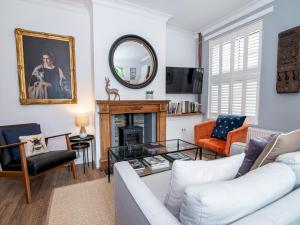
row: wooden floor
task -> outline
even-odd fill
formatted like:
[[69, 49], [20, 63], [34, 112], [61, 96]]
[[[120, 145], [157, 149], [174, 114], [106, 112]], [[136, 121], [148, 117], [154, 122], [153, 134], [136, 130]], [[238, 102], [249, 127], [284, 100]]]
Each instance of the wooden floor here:
[[[67, 167], [61, 167], [44, 175], [31, 179], [32, 203], [27, 205], [26, 202], [22, 180], [21, 178], [8, 178], [0, 177], [0, 225], [44, 225], [46, 220], [47, 212], [52, 191], [55, 187], [59, 187], [92, 180], [102, 178], [105, 176], [103, 172], [95, 168], [94, 170], [89, 167], [84, 175], [82, 165], [77, 165], [77, 170], [78, 176], [77, 180], [73, 179], [72, 173], [69, 171]], [[204, 151], [203, 156], [207, 159], [213, 159], [215, 155]], [[195, 157], [195, 151], [186, 152], [192, 157]], [[76, 202], [76, 195], [74, 199]]]
[[[104, 177], [104, 173], [97, 169], [92, 170], [90, 166], [84, 175], [82, 165], [78, 165], [77, 170], [78, 176], [77, 180], [73, 179], [72, 173], [68, 171], [68, 167], [61, 167], [55, 170], [50, 171], [42, 176], [31, 179], [32, 200], [32, 204], [26, 204], [26, 202], [22, 180], [21, 178], [8, 178], [0, 177], [0, 225], [44, 225], [46, 220], [47, 212], [52, 191], [55, 187], [59, 187], [87, 181], [102, 178]], [[74, 196], [74, 201], [76, 201], [76, 196]]]

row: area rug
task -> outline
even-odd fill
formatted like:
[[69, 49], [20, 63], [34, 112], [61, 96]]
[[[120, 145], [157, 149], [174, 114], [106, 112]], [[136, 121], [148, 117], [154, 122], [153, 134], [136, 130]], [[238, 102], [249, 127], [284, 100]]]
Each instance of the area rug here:
[[92, 181], [71, 185], [54, 189], [49, 207], [46, 224], [51, 225], [115, 225], [114, 202], [113, 182], [109, 183], [105, 178]]

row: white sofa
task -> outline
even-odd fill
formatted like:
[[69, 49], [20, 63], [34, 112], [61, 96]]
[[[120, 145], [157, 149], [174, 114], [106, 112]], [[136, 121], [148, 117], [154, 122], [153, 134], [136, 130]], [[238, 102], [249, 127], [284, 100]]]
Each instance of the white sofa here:
[[[140, 178], [137, 174], [127, 162], [119, 162], [114, 165], [115, 193], [115, 203], [116, 221], [117, 225], [177, 225], [181, 224], [179, 220], [168, 211], [163, 202], [166, 194], [167, 194], [171, 171], [156, 174]], [[280, 199], [230, 224], [239, 225], [283, 225], [287, 224], [292, 225], [300, 225], [300, 189], [298, 188], [289, 193]], [[243, 145], [234, 145], [232, 151], [234, 154], [239, 153], [244, 149]], [[254, 186], [249, 188], [255, 188], [255, 184]]]

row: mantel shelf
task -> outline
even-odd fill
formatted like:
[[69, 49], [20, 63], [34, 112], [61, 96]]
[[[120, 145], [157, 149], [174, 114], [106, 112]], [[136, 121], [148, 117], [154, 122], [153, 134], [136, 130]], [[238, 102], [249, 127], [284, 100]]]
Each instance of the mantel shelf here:
[[96, 100], [96, 103], [99, 104], [117, 105], [123, 105], [140, 104], [146, 105], [159, 104], [165, 104], [169, 102], [171, 100], [114, 100], [116, 101], [110, 100]]

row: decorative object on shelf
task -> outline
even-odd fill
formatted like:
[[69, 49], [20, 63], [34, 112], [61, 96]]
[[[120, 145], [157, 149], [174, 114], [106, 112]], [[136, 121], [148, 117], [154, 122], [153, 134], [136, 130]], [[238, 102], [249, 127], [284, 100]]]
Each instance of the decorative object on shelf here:
[[279, 33], [278, 38], [278, 49], [277, 70], [277, 82], [276, 87], [277, 93], [296, 93], [300, 91], [300, 26], [292, 28], [283, 32]]
[[17, 28], [15, 32], [17, 50], [17, 54], [19, 81], [20, 86], [19, 87], [20, 92], [19, 96], [21, 104], [54, 104], [77, 103], [76, 85], [75, 70], [74, 37], [37, 32], [30, 31]]
[[154, 98], [154, 90], [149, 90], [151, 91], [146, 91], [146, 99], [149, 100], [153, 100]]
[[105, 76], [106, 86], [105, 84], [105, 89], [107, 93], [108, 97], [108, 100], [110, 100], [110, 95], [113, 94], [114, 96], [114, 100], [116, 100], [117, 96], [120, 101], [120, 99], [119, 90], [115, 88], [109, 88], [110, 84], [110, 79], [106, 77]]
[[80, 138], [85, 138], [87, 137], [87, 133], [85, 127], [89, 125], [89, 116], [87, 115], [77, 115], [75, 118], [75, 122], [76, 126], [80, 126], [80, 135], [79, 133]]
[[148, 85], [152, 82], [156, 75], [158, 66], [156, 54], [153, 48], [148, 41], [136, 35], [126, 35], [117, 39], [113, 44], [110, 50], [109, 57], [109, 62], [110, 68], [112, 73], [119, 82], [125, 86], [129, 88], [137, 89], [142, 88]]

